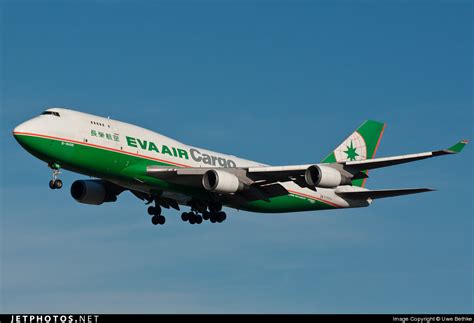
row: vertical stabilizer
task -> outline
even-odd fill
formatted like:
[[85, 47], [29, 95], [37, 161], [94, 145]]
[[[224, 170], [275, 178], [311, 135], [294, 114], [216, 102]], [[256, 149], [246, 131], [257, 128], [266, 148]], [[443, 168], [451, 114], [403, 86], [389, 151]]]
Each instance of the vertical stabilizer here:
[[[386, 125], [383, 123], [371, 120], [367, 120], [360, 126], [348, 137], [333, 151], [328, 156], [322, 160], [322, 163], [330, 163], [347, 161], [362, 160], [370, 159], [374, 158], [382, 137]], [[363, 187], [365, 184], [366, 178], [353, 180], [352, 185]], [[366, 170], [362, 171], [367, 174]]]

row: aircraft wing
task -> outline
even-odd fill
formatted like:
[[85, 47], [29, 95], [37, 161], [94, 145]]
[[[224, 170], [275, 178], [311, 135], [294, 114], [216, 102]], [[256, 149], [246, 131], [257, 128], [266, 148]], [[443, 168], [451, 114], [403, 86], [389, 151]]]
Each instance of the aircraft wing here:
[[[351, 179], [356, 179], [369, 177], [361, 171], [372, 169], [391, 166], [415, 161], [450, 154], [455, 154], [461, 152], [464, 147], [468, 142], [467, 140], [462, 140], [447, 149], [420, 153], [387, 157], [363, 160], [338, 162], [321, 164], [322, 165], [334, 168], [341, 172], [345, 176]], [[277, 181], [286, 181], [290, 180], [294, 181], [298, 184], [302, 184], [304, 174], [310, 165], [296, 165], [294, 166], [274, 166], [254, 167], [248, 168], [249, 176], [257, 180], [262, 179]]]
[[372, 169], [391, 166], [395, 165], [424, 159], [428, 158], [457, 153], [461, 152], [464, 147], [468, 142], [467, 140], [461, 140], [461, 141], [447, 149], [427, 152], [412, 154], [389, 157], [370, 159], [366, 160], [354, 161], [347, 161], [343, 163], [346, 166], [357, 169], [362, 170]]
[[[291, 181], [302, 187], [316, 189], [308, 183], [305, 178], [306, 171], [314, 164], [305, 165], [273, 166], [263, 166], [235, 168], [218, 168], [221, 170], [237, 176], [246, 189], [239, 193], [247, 199], [262, 199], [267, 200], [271, 197], [288, 194], [287, 190], [277, 182], [287, 182]], [[465, 139], [447, 149], [413, 154], [354, 161], [348, 161], [318, 164], [318, 165], [332, 168], [340, 172], [346, 180], [340, 185], [350, 185], [352, 180], [368, 177], [364, 170], [391, 166], [443, 155], [459, 153], [467, 143]], [[147, 167], [147, 175], [162, 179], [176, 184], [194, 187], [202, 187], [202, 179], [206, 172], [217, 168], [202, 168], [198, 167], [186, 168], [172, 168], [152, 165]], [[431, 189], [404, 189], [396, 190], [361, 192], [348, 192], [340, 193], [355, 198], [377, 198], [424, 192]]]

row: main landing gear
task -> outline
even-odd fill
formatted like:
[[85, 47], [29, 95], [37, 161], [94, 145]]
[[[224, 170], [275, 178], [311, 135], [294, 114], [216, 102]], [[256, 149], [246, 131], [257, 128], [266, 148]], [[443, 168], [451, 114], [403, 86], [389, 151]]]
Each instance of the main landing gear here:
[[58, 175], [62, 172], [60, 172], [60, 167], [59, 165], [54, 163], [55, 164], [48, 164], [48, 168], [49, 166], [52, 170], [52, 177], [53, 179], [49, 181], [49, 187], [52, 189], [61, 189], [63, 186], [62, 180], [58, 179]]
[[152, 224], [157, 225], [159, 224], [162, 225], [166, 222], [166, 218], [162, 215], [161, 214], [161, 207], [155, 202], [155, 206], [149, 206], [147, 211], [150, 216], [152, 216], [151, 219]]
[[[182, 220], [191, 224], [201, 224], [204, 220], [208, 220], [212, 223], [220, 223], [226, 220], [226, 216], [225, 212], [222, 212], [222, 204], [218, 203], [212, 203], [208, 205], [206, 203], [197, 201], [193, 201], [193, 202], [187, 205], [191, 205], [191, 212], [186, 212], [182, 213], [181, 218]], [[166, 204], [164, 204], [160, 200], [159, 196], [152, 196], [147, 198], [147, 204], [150, 204], [154, 202], [154, 205], [149, 206], [147, 210], [149, 215], [151, 216], [151, 222], [155, 225], [163, 225], [166, 221], [165, 217], [161, 215], [162, 209], [160, 206], [160, 203], [163, 207], [168, 208]]]
[[182, 213], [181, 218], [184, 222], [189, 221], [190, 224], [201, 224], [203, 221], [203, 217], [195, 210], [190, 211], [192, 212], [186, 212]]
[[148, 209], [148, 214], [151, 215], [151, 222], [155, 225], [160, 224], [158, 225], [162, 225], [166, 223], [166, 218], [162, 215], [161, 214], [161, 209], [160, 204], [157, 197], [155, 197], [154, 200], [150, 199], [147, 204], [151, 204], [153, 200], [155, 202], [155, 206], [149, 206]]
[[182, 213], [181, 218], [184, 222], [188, 221], [191, 224], [201, 224], [204, 220], [208, 220], [212, 223], [216, 223], [216, 222], [220, 223], [226, 220], [226, 213], [221, 211], [222, 209], [222, 204], [215, 203], [209, 205], [209, 212], [205, 206], [205, 208], [192, 206], [191, 212], [186, 212]]

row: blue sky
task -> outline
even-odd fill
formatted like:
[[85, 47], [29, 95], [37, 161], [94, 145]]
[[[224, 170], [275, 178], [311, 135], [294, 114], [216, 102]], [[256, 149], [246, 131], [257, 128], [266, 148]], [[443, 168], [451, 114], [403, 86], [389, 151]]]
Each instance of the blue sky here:
[[383, 156], [444, 148], [463, 138], [472, 139], [473, 113], [473, 5], [471, 1], [441, 2], [361, 2], [276, 1], [216, 2], [40, 1], [0, 2], [1, 15], [1, 123], [0, 312], [260, 313], [473, 312], [472, 146], [459, 156], [450, 156], [371, 172], [369, 188], [434, 187], [436, 192], [376, 201], [370, 208], [336, 211], [265, 215], [227, 210], [228, 220], [222, 224], [193, 226], [180, 221], [178, 212], [168, 210], [166, 226], [152, 226], [143, 203], [126, 192], [114, 203], [97, 207], [78, 204], [69, 195], [68, 186], [81, 174], [63, 173], [65, 189], [53, 192], [46, 186], [51, 174], [46, 166], [19, 147], [10, 134], [15, 125], [40, 113], [47, 106], [65, 106], [141, 125], [188, 143], [275, 165], [318, 162], [366, 118], [388, 122], [378, 155]]

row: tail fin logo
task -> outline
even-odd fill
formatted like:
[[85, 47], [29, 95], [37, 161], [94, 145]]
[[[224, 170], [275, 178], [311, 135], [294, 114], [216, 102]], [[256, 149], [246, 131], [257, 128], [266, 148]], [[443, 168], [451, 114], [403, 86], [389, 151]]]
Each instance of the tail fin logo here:
[[335, 158], [337, 162], [351, 161], [360, 160], [365, 160], [367, 157], [367, 147], [364, 138], [356, 131], [349, 136], [341, 145], [336, 148], [334, 152]]

